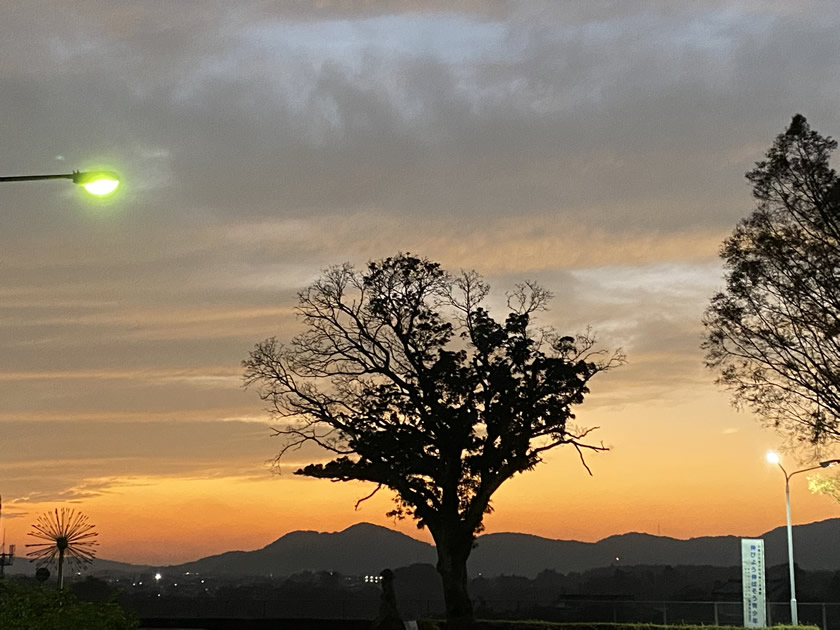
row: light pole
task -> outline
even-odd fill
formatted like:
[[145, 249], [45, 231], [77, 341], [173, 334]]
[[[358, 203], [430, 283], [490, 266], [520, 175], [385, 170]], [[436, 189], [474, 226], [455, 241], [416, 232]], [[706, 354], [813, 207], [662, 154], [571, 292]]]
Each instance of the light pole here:
[[798, 625], [798, 617], [797, 602], [795, 592], [795, 583], [791, 516], [790, 505], [790, 487], [789, 482], [791, 477], [796, 474], [829, 467], [835, 464], [840, 463], [840, 459], [834, 459], [823, 461], [816, 466], [798, 470], [788, 473], [782, 465], [779, 457], [777, 453], [771, 451], [766, 454], [767, 461], [772, 464], [777, 464], [782, 471], [785, 477], [786, 514], [787, 532], [788, 560], [789, 566], [791, 623], [794, 627]]
[[6, 551], [5, 534], [5, 529], [3, 529], [2, 516], [2, 497], [0, 497], [0, 578], [1, 581], [4, 577], [5, 566], [10, 566], [14, 563], [15, 555], [15, 545], [10, 545], [8, 554]]
[[71, 173], [61, 174], [35, 175], [11, 176], [0, 176], [0, 183], [7, 182], [40, 181], [44, 180], [67, 179], [81, 186], [88, 192], [93, 195], [102, 196], [109, 194], [117, 188], [120, 182], [119, 176], [115, 173], [110, 171], [89, 171], [85, 172], [75, 171]]

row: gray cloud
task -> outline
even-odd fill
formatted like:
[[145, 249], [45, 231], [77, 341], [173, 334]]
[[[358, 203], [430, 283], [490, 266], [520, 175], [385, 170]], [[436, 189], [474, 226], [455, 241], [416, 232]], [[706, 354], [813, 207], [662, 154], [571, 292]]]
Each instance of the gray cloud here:
[[376, 38], [387, 39], [385, 26], [411, 33], [412, 15], [340, 30], [340, 42], [297, 45], [293, 26], [258, 12], [264, 28], [262, 37], [248, 35], [259, 23], [241, 17], [223, 28], [211, 12], [190, 23], [183, 16], [164, 27], [148, 15], [122, 18], [120, 30], [105, 18], [89, 44], [65, 45], [53, 56], [74, 71], [34, 87], [24, 80], [11, 83], [3, 109], [16, 112], [22, 131], [44, 121], [51, 146], [28, 146], [27, 134], [8, 129], [13, 151], [43, 156], [91, 137], [86, 149], [124, 161], [138, 184], [147, 177], [170, 185], [143, 200], [223, 216], [317, 213], [349, 208], [383, 208], [392, 213], [421, 214], [428, 219], [455, 212], [468, 221], [478, 216], [549, 211], [609, 229], [675, 229], [690, 224], [729, 225], [737, 211], [730, 206], [744, 190], [741, 174], [758, 155], [749, 150], [779, 131], [792, 113], [808, 105], [822, 128], [837, 127], [833, 89], [840, 49], [831, 22], [817, 23], [808, 15], [738, 14], [717, 3], [688, 12], [667, 10], [654, 3], [645, 11], [594, 11], [566, 22], [569, 10], [553, 11], [547, 5], [499, 25], [504, 38], [480, 32], [472, 56], [454, 63], [433, 47], [424, 55], [378, 47]]
[[593, 324], [607, 346], [624, 345], [632, 362], [604, 381], [605, 403], [663, 399], [709, 377], [701, 368], [699, 315], [717, 281], [716, 245], [753, 206], [743, 175], [799, 110], [823, 133], [839, 135], [840, 18], [831, 2], [395, 2], [177, 2], [112, 3], [88, 0], [69, 6], [34, 0], [5, 11], [0, 26], [0, 175], [105, 166], [122, 171], [122, 193], [111, 203], [93, 205], [66, 183], [2, 185], [0, 229], [0, 472], [21, 495], [80, 497], [107, 490], [115, 475], [200, 474], [257, 467], [277, 449], [259, 424], [220, 420], [264, 418], [258, 401], [239, 387], [239, 362], [256, 341], [273, 334], [286, 338], [295, 331], [294, 294], [327, 264], [362, 261], [408, 250], [487, 273], [500, 293], [522, 278], [535, 277], [559, 295], [546, 321], [566, 330]]

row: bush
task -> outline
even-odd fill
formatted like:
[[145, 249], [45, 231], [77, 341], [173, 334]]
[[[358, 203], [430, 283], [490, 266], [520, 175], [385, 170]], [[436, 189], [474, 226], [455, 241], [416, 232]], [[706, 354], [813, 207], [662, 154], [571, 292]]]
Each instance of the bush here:
[[138, 622], [126, 613], [119, 605], [109, 602], [101, 603], [81, 602], [70, 592], [58, 592], [52, 589], [42, 587], [0, 582], [0, 627], [4, 630], [135, 630], [138, 626]]

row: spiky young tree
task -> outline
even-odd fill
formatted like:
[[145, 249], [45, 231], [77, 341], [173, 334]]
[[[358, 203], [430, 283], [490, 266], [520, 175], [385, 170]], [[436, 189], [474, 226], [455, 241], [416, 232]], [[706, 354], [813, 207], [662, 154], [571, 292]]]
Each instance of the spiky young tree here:
[[474, 271], [451, 277], [437, 263], [407, 254], [370, 263], [362, 272], [347, 264], [327, 269], [320, 279], [299, 294], [298, 313], [306, 330], [285, 346], [272, 338], [258, 344], [243, 363], [246, 386], [254, 385], [282, 425], [274, 430], [286, 440], [277, 458], [307, 442], [316, 444], [332, 455], [331, 461], [307, 465], [295, 474], [340, 481], [363, 480], [395, 492], [394, 516], [416, 518], [419, 527], [428, 527], [435, 542], [450, 628], [471, 622], [473, 613], [467, 590], [466, 563], [494, 493], [508, 479], [537, 465], [545, 451], [564, 445], [583, 451], [605, 449], [587, 440], [591, 430], [573, 426], [572, 407], [583, 402], [591, 377], [621, 363], [624, 356], [595, 350], [592, 336], [569, 337], [531, 326], [532, 315], [545, 308], [551, 296], [535, 284], [520, 285], [509, 297], [510, 312], [504, 322], [497, 322], [481, 304], [490, 288]]
[[62, 591], [64, 584], [64, 565], [65, 559], [76, 570], [80, 570], [94, 560], [98, 543], [95, 539], [98, 535], [94, 530], [95, 526], [89, 522], [87, 516], [70, 508], [61, 508], [40, 515], [28, 535], [42, 542], [27, 543], [25, 547], [34, 549], [26, 554], [41, 566], [58, 565], [58, 588]]
[[718, 382], [731, 389], [735, 404], [746, 406], [797, 444], [815, 446], [840, 441], [840, 244], [840, 182], [828, 159], [838, 143], [811, 130], [804, 116], [795, 115], [788, 129], [778, 136], [764, 159], [747, 176], [758, 204], [754, 212], [740, 223], [721, 248], [727, 287], [713, 297], [704, 317], [706, 364], [718, 372]]

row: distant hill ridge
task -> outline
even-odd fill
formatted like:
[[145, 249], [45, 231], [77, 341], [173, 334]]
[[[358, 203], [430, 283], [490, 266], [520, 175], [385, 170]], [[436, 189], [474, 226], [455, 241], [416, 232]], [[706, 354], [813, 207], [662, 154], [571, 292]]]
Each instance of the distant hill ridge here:
[[[629, 533], [611, 536], [594, 543], [548, 539], [526, 534], [498, 533], [481, 536], [478, 540], [479, 546], [473, 551], [469, 566], [471, 572], [492, 575], [507, 573], [532, 577], [544, 569], [552, 569], [563, 573], [584, 571], [589, 569], [613, 565], [621, 566], [644, 565], [685, 565], [736, 566], [741, 563], [739, 537], [733, 536], [699, 537], [686, 540], [641, 533]], [[795, 560], [800, 567], [807, 570], [840, 570], [840, 548], [836, 544], [840, 531], [840, 518], [793, 526]], [[754, 537], [765, 540], [766, 565], [771, 566], [787, 563], [787, 543], [785, 526]]]
[[[503, 574], [533, 577], [542, 570], [550, 569], [561, 573], [578, 572], [606, 566], [659, 565], [688, 565], [735, 566], [740, 564], [739, 536], [698, 537], [685, 540], [640, 533], [614, 535], [594, 543], [550, 539], [524, 533], [494, 533], [480, 536], [468, 564], [472, 575], [494, 576]], [[234, 576], [285, 576], [305, 571], [335, 571], [348, 575], [378, 574], [384, 567], [395, 568], [421, 563], [436, 564], [435, 547], [394, 530], [368, 523], [359, 523], [339, 532], [296, 531], [288, 533], [262, 548], [254, 551], [232, 551], [169, 567], [168, 571]], [[794, 526], [794, 548], [797, 565], [806, 570], [840, 570], [840, 519], [829, 520]], [[786, 528], [780, 527], [755, 537], [765, 539], [767, 566], [787, 563]], [[97, 559], [92, 571], [119, 571], [139, 573], [150, 568]], [[14, 574], [33, 570], [28, 562], [20, 560], [12, 568]]]

